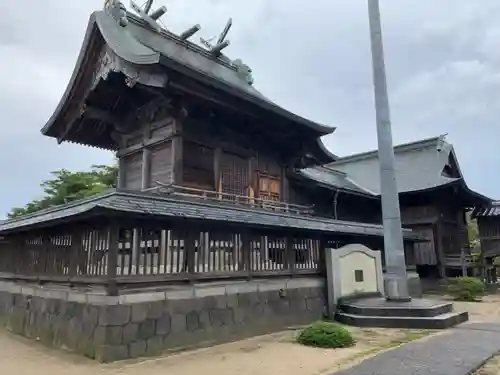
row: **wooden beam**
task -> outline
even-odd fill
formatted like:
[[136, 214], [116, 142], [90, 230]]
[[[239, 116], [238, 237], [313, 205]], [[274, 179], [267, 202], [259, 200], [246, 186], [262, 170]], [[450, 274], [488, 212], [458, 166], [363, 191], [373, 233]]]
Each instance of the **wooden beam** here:
[[109, 111], [90, 106], [85, 106], [82, 112], [83, 117], [90, 119], [96, 119], [115, 126], [119, 128], [123, 121], [120, 121], [120, 119], [110, 113]]
[[221, 168], [221, 161], [222, 151], [221, 147], [216, 147], [214, 151], [214, 191], [218, 191], [221, 175], [220, 176]]
[[[205, 100], [223, 107], [228, 108], [237, 113], [244, 114], [247, 116], [252, 117], [259, 120], [262, 120], [262, 117], [252, 111], [245, 110], [241, 106], [237, 106], [229, 103], [223, 99], [219, 97], [219, 95], [213, 93], [199, 85], [194, 84], [188, 84], [181, 82], [175, 81], [177, 82], [169, 82], [169, 86], [170, 86], [180, 91]], [[189, 87], [194, 86], [196, 87]]]

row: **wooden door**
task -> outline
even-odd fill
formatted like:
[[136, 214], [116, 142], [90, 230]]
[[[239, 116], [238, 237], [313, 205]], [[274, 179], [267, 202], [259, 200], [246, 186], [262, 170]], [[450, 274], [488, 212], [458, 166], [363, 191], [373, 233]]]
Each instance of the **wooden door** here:
[[280, 201], [281, 183], [279, 176], [274, 176], [269, 174], [263, 173], [257, 173], [257, 178], [258, 188], [257, 190], [258, 194], [258, 198], [263, 200], [276, 201]]

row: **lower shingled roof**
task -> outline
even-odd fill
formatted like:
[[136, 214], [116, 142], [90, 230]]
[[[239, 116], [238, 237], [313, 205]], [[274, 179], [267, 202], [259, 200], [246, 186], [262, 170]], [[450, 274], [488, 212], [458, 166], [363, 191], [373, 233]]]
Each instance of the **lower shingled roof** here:
[[474, 218], [481, 217], [500, 217], [500, 201], [494, 201], [490, 206], [486, 207], [479, 207], [474, 210], [472, 214], [473, 219]]
[[[57, 220], [68, 219], [83, 214], [87, 214], [100, 208], [99, 215], [104, 210], [144, 215], [161, 216], [168, 218], [197, 219], [248, 225], [254, 227], [292, 228], [303, 230], [355, 235], [378, 236], [383, 236], [383, 227], [379, 225], [342, 221], [313, 216], [307, 216], [272, 212], [264, 209], [250, 208], [215, 202], [209, 202], [198, 199], [189, 199], [176, 196], [162, 196], [157, 194], [125, 191], [111, 191], [101, 195], [45, 210], [29, 215], [23, 216], [0, 223], [0, 234], [24, 229]], [[409, 230], [404, 230], [404, 237], [409, 240], [421, 240], [419, 236]]]

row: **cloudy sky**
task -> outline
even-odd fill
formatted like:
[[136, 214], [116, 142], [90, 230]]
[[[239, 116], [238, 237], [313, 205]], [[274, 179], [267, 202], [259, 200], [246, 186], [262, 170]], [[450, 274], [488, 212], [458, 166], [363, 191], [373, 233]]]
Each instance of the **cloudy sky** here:
[[[233, 44], [226, 51], [231, 58], [240, 57], [253, 68], [256, 87], [268, 97], [292, 111], [316, 121], [336, 126], [338, 131], [324, 140], [330, 150], [341, 155], [372, 149], [376, 147], [366, 0], [294, 0], [280, 1], [258, 0], [156, 0], [154, 7], [165, 4], [170, 11], [162, 19], [165, 25], [177, 33], [196, 23], [202, 24], [201, 36], [210, 37], [220, 32], [229, 16], [234, 18], [229, 38]], [[500, 198], [500, 27], [500, 2], [496, 0], [381, 0], [381, 4], [392, 115], [394, 142], [400, 143], [448, 133], [448, 140], [454, 144], [469, 187], [494, 198]], [[0, 219], [11, 207], [23, 205], [41, 194], [39, 184], [56, 169], [84, 170], [92, 164], [109, 162], [113, 157], [110, 153], [68, 144], [58, 146], [55, 140], [43, 137], [39, 131], [54, 110], [67, 84], [80, 48], [90, 12], [102, 8], [103, 0], [68, 1], [62, 0], [0, 0], [0, 114], [0, 166], [2, 170], [0, 189]]]

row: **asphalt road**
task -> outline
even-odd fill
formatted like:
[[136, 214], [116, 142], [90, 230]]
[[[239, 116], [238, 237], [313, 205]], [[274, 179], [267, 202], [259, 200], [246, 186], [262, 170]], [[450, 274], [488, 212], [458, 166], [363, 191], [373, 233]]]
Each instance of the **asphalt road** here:
[[500, 324], [490, 323], [465, 323], [442, 334], [409, 343], [400, 347], [379, 354], [351, 368], [335, 373], [335, 375], [468, 375], [483, 365], [485, 361], [500, 352]]

